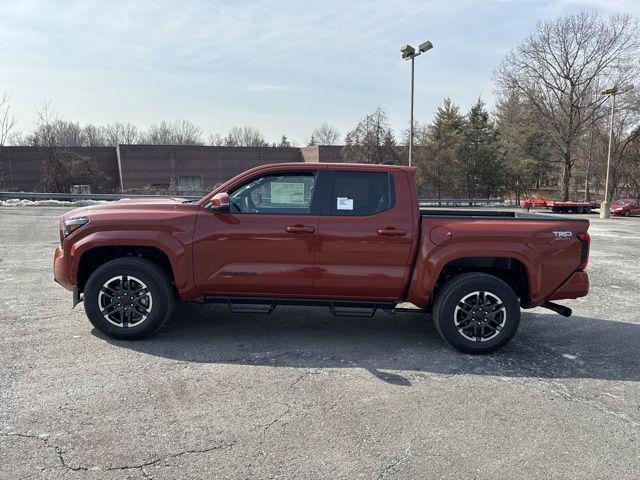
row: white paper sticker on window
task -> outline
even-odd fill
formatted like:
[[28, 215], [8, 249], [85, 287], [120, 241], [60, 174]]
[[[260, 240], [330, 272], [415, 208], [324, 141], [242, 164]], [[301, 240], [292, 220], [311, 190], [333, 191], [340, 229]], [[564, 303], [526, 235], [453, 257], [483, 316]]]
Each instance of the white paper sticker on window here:
[[298, 205], [304, 205], [305, 201], [304, 196], [304, 184], [299, 182], [295, 183], [291, 182], [273, 182], [271, 185], [271, 202], [275, 204]]
[[353, 200], [352, 198], [342, 197], [337, 197], [337, 210], [353, 210]]

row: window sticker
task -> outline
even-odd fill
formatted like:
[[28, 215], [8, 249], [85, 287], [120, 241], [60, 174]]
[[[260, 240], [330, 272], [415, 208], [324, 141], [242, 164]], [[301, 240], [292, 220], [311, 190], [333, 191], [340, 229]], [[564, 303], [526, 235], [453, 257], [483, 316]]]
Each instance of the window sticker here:
[[304, 205], [305, 203], [304, 195], [305, 187], [304, 183], [296, 182], [274, 182], [270, 184], [271, 186], [271, 203], [277, 204], [298, 205]]
[[352, 198], [344, 197], [337, 197], [337, 210], [353, 210], [353, 200]]

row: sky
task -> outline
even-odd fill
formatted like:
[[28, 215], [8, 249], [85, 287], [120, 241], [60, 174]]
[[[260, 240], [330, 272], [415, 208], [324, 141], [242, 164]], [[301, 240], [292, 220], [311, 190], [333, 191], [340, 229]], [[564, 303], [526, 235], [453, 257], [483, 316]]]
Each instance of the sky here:
[[285, 134], [301, 146], [316, 125], [327, 121], [345, 135], [364, 115], [383, 105], [395, 130], [399, 133], [409, 124], [410, 64], [400, 58], [399, 46], [408, 43], [415, 45], [430, 39], [435, 48], [416, 59], [415, 119], [422, 123], [431, 120], [439, 104], [448, 96], [465, 110], [481, 96], [491, 108], [495, 99], [492, 73], [503, 57], [533, 30], [537, 22], [586, 9], [608, 14], [627, 13], [640, 18], [640, 0], [515, 0], [325, 1], [225, 0], [196, 1], [142, 0], [131, 1], [0, 0], [0, 91], [11, 94], [11, 108], [20, 130], [29, 131], [36, 122], [36, 111], [47, 100], [60, 117], [82, 123], [104, 124], [117, 121], [134, 123], [142, 129], [159, 120], [187, 119], [202, 127], [205, 139], [211, 133], [226, 133], [233, 125], [257, 127], [271, 142]]

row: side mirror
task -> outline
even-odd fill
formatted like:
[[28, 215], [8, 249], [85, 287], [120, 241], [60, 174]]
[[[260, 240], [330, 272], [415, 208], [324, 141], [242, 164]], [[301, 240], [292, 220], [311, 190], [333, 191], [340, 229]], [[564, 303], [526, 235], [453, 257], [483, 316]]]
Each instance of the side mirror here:
[[221, 213], [226, 213], [230, 212], [230, 202], [229, 195], [225, 192], [221, 192], [214, 195], [211, 199], [207, 208], [214, 212]]

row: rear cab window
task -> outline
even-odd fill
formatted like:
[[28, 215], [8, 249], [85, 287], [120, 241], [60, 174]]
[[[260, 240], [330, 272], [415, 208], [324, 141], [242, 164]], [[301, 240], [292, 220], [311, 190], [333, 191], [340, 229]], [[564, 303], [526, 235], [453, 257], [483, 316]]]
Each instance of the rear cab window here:
[[329, 194], [330, 205], [328, 205], [327, 214], [334, 216], [368, 216], [383, 212], [392, 208], [395, 204], [395, 193], [393, 177], [389, 173], [385, 172], [343, 171], [338, 170], [334, 172], [332, 184], [329, 189]]

